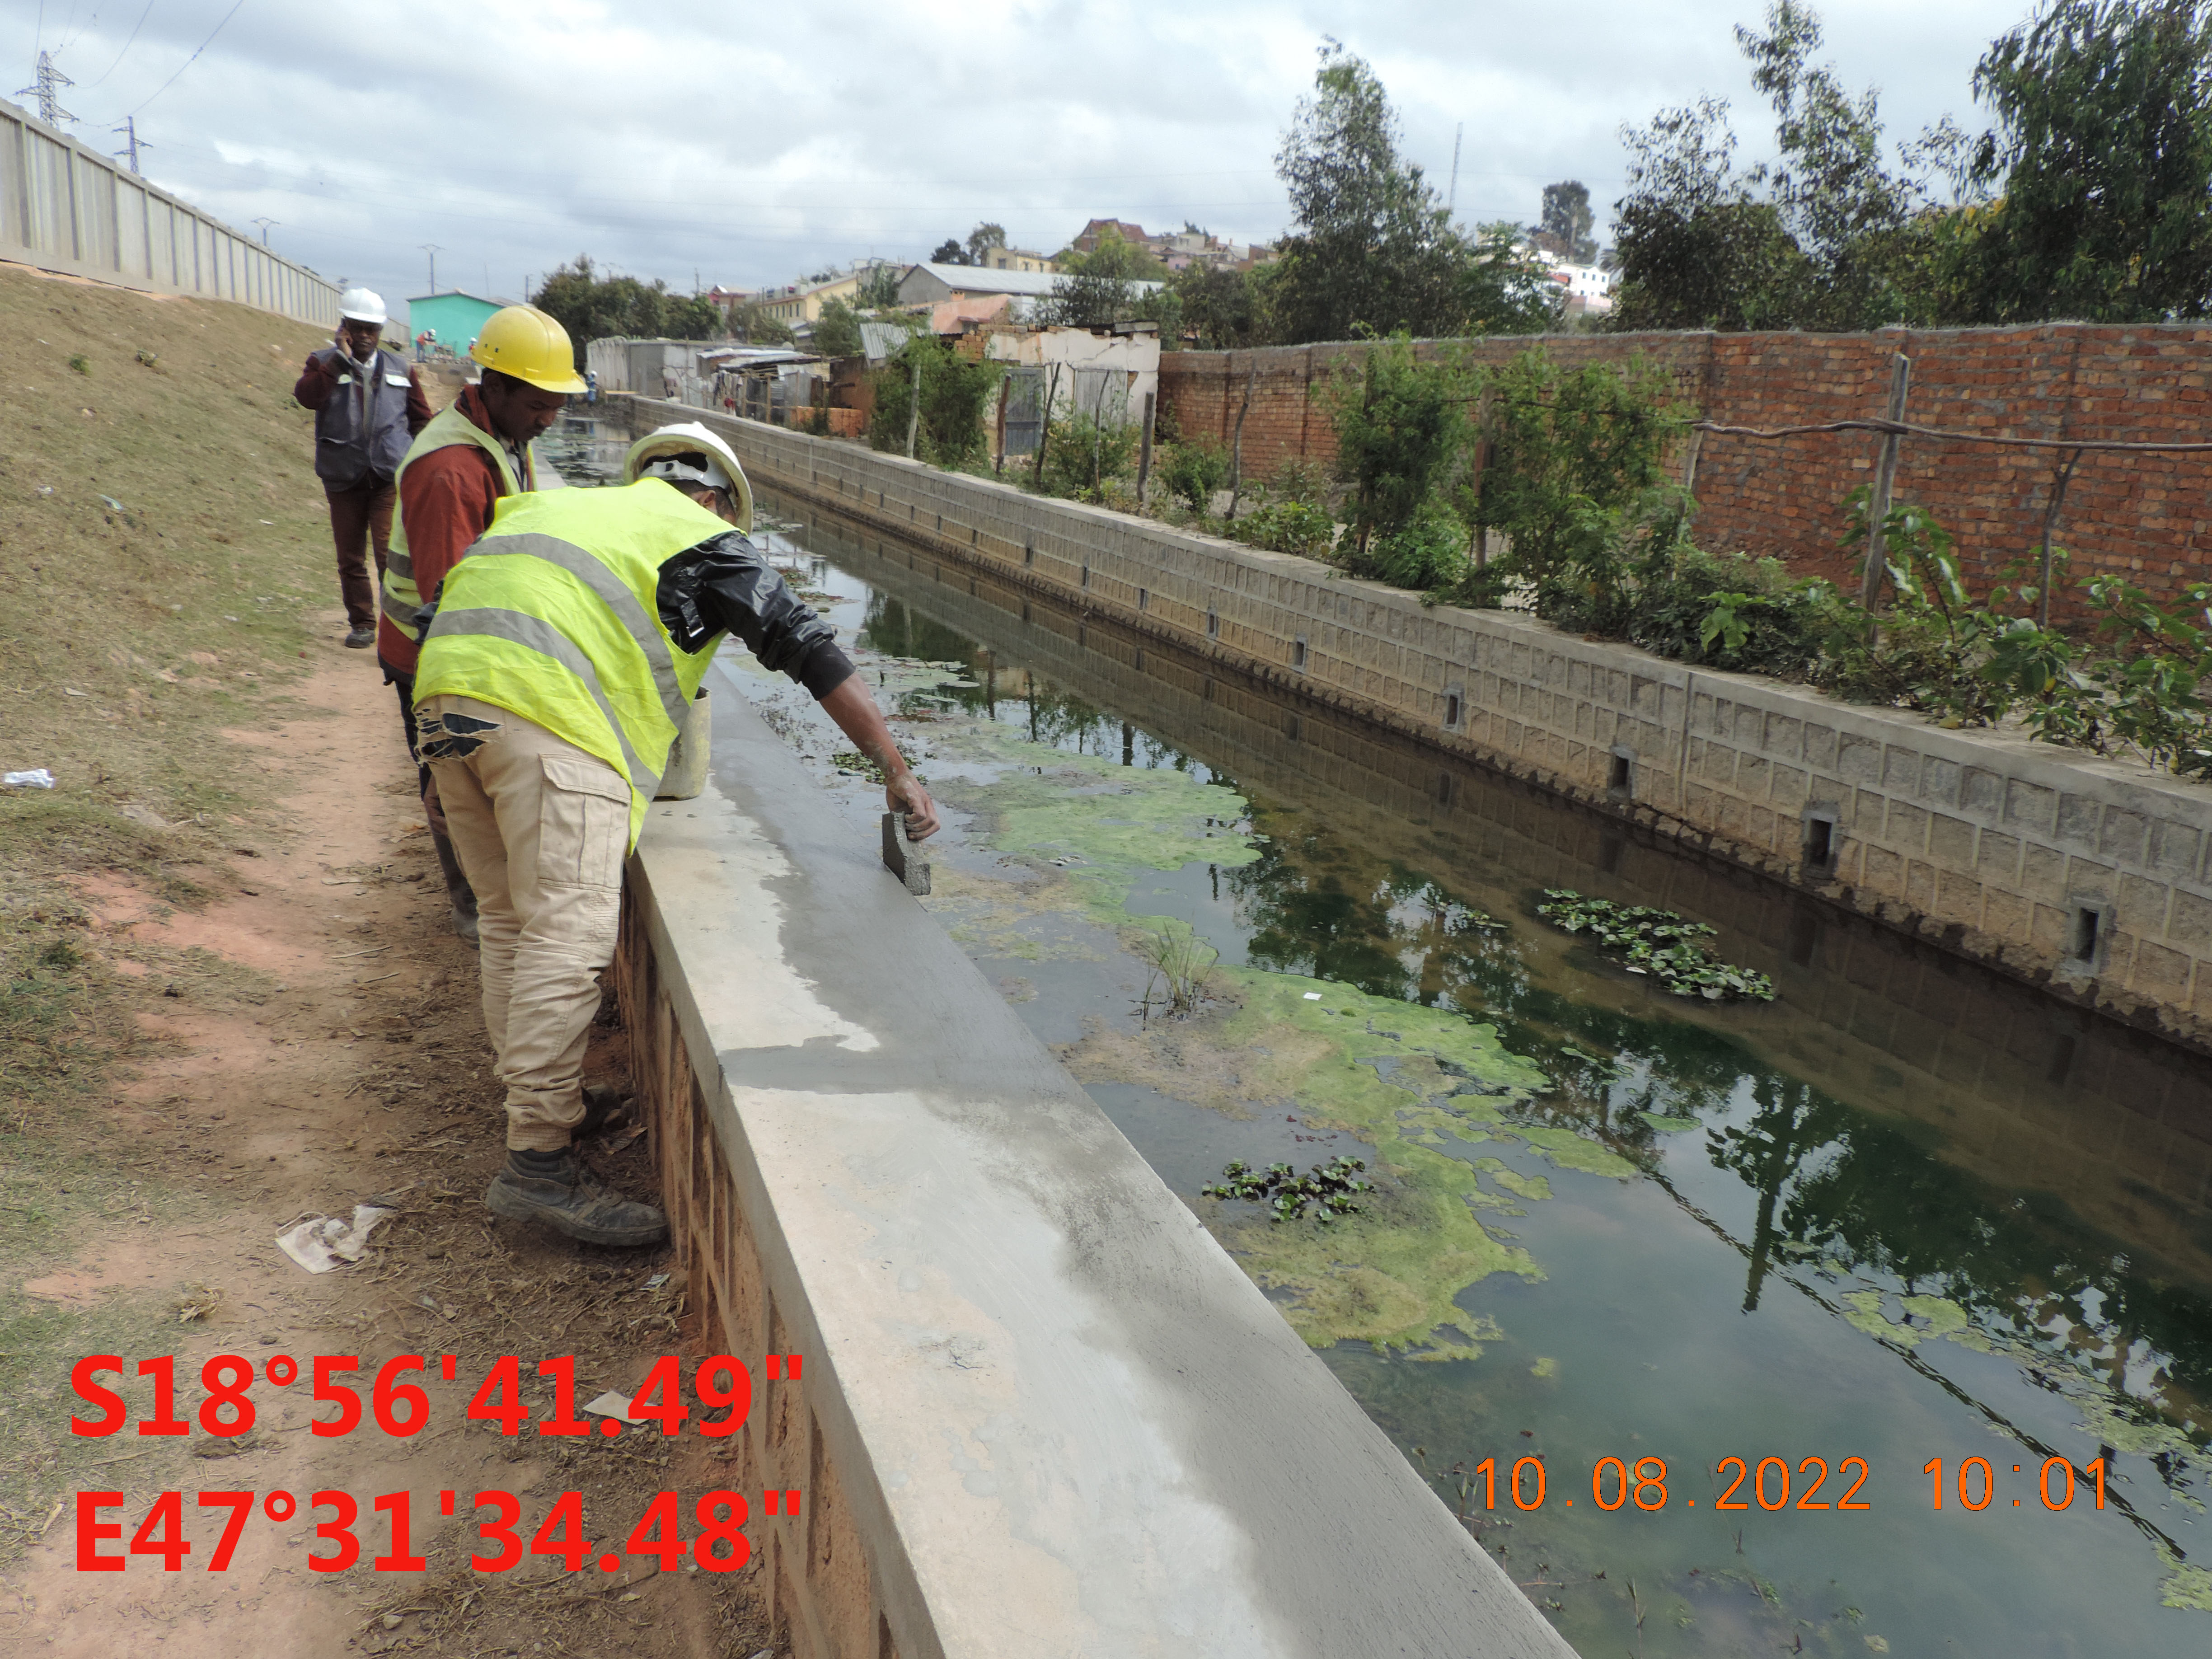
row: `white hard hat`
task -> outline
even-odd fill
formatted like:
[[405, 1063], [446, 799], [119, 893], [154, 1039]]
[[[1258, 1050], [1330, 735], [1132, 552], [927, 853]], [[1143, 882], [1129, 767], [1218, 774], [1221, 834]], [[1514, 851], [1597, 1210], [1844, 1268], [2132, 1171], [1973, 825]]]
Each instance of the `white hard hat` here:
[[751, 493], [741, 465], [727, 442], [701, 422], [684, 422], [661, 428], [638, 440], [625, 455], [622, 477], [625, 486], [644, 477], [660, 477], [673, 483], [696, 483], [730, 491], [743, 532], [750, 533], [753, 517]]
[[339, 308], [342, 319], [373, 324], [381, 327], [389, 321], [384, 302], [378, 294], [364, 287], [356, 287], [345, 290], [340, 297]]

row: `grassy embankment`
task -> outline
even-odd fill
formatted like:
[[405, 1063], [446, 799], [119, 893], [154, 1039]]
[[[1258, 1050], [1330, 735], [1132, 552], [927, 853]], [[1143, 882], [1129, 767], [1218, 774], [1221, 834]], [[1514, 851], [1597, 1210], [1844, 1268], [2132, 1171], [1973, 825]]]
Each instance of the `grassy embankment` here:
[[[149, 1051], [134, 1010], [166, 994], [195, 999], [216, 988], [226, 966], [198, 951], [171, 952], [131, 975], [92, 946], [90, 904], [100, 890], [132, 889], [170, 907], [195, 908], [227, 884], [243, 830], [279, 827], [283, 805], [257, 775], [252, 752], [220, 733], [276, 719], [337, 596], [321, 493], [312, 473], [312, 419], [289, 396], [302, 357], [327, 335], [240, 306], [140, 295], [0, 268], [0, 769], [51, 769], [58, 788], [0, 790], [0, 1400], [16, 1394], [36, 1357], [63, 1349], [129, 1352], [141, 1328], [175, 1313], [115, 1299], [80, 1312], [24, 1297], [20, 1283], [165, 1201], [167, 1172], [103, 1133], [103, 1114], [131, 1062]], [[0, 1514], [0, 1547], [39, 1528], [44, 1516]]]

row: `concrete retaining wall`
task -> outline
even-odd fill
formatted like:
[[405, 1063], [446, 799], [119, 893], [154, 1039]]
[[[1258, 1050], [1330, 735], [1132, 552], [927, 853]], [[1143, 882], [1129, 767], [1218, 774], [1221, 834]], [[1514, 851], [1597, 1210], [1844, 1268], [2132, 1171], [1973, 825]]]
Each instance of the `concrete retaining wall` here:
[[628, 874], [617, 988], [700, 1340], [713, 1352], [803, 1355], [800, 1381], [764, 1383], [726, 1485], [802, 1492], [799, 1513], [752, 1517], [779, 1635], [801, 1659], [1019, 1659], [1398, 1654], [1448, 1659], [1569, 1659], [1570, 1650], [1248, 1279], [851, 828], [726, 675], [715, 673], [712, 781], [698, 800], [656, 805]]
[[[1670, 833], [2087, 1001], [2203, 1047], [2212, 1032], [2212, 789], [2001, 734], [1940, 729], [1915, 714], [1838, 704], [1801, 686], [1684, 666], [1619, 644], [1574, 638], [1525, 615], [1422, 606], [1417, 595], [1343, 577], [1314, 561], [1258, 550], [825, 440], [710, 415], [762, 487], [816, 502], [945, 556], [969, 561], [1196, 650], [1300, 696], [1352, 712], [1446, 750], [1530, 775], [1557, 791]], [[626, 416], [641, 427], [699, 413], [636, 398]]]
[[336, 325], [338, 289], [326, 278], [272, 253], [263, 242], [220, 222], [12, 104], [0, 100], [0, 259], [146, 292], [225, 299], [311, 323]]
[[[1159, 735], [1278, 805], [1310, 809], [1373, 854], [1452, 876], [1455, 891], [1476, 902], [1559, 885], [1618, 901], [1673, 907], [1720, 928], [1728, 957], [1773, 976], [1780, 1000], [1758, 1018], [1716, 1009], [1712, 1023], [1767, 1061], [1871, 1111], [1932, 1128], [1941, 1156], [1999, 1187], [2063, 1193], [2077, 1217], [2126, 1248], [2212, 1280], [2212, 1239], [2194, 1221], [2212, 1198], [2212, 1071], [2173, 1045], [2085, 1010], [2055, 1007], [2047, 995], [1866, 917], [1840, 912], [1813, 894], [1792, 894], [1722, 858], [1692, 854], [1648, 831], [1559, 803], [1536, 786], [1455, 762], [1357, 717], [1309, 707], [1291, 714], [1268, 689], [1183, 650], [957, 562], [916, 553], [890, 538], [860, 537], [829, 509], [807, 509], [807, 544], [915, 611]], [[1669, 1018], [1704, 1019], [1701, 1006], [1664, 999]]]

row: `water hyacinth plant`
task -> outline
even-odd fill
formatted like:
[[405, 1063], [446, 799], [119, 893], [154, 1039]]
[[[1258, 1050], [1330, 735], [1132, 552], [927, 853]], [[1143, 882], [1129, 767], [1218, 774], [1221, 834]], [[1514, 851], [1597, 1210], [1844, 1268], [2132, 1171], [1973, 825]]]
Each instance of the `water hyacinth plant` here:
[[1257, 1173], [1239, 1159], [1224, 1166], [1221, 1183], [1200, 1188], [1202, 1195], [1269, 1203], [1272, 1221], [1277, 1224], [1298, 1219], [1310, 1206], [1316, 1209], [1316, 1221], [1327, 1224], [1340, 1215], [1358, 1214], [1360, 1207], [1350, 1195], [1371, 1189], [1371, 1184], [1356, 1177], [1366, 1167], [1360, 1158], [1344, 1156], [1315, 1166], [1306, 1176], [1295, 1175], [1290, 1164], [1278, 1163]]
[[1587, 933], [1632, 973], [1653, 976], [1672, 994], [1714, 1000], [1773, 1000], [1775, 994], [1771, 979], [1765, 974], [1719, 961], [1701, 941], [1715, 934], [1711, 927], [1689, 921], [1674, 912], [1650, 907], [1623, 905], [1581, 895], [1571, 890], [1546, 890], [1536, 913], [1569, 933]]

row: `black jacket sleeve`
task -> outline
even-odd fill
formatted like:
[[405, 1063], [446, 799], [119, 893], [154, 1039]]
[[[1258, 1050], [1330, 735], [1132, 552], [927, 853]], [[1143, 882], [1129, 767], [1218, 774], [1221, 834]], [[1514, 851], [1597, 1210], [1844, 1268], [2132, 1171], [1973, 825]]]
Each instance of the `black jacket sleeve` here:
[[819, 701], [854, 672], [852, 664], [835, 642], [831, 626], [797, 597], [754, 544], [735, 530], [680, 553], [660, 568], [655, 598], [660, 617], [679, 649], [696, 653], [722, 631], [735, 635], [763, 665], [799, 682]]

